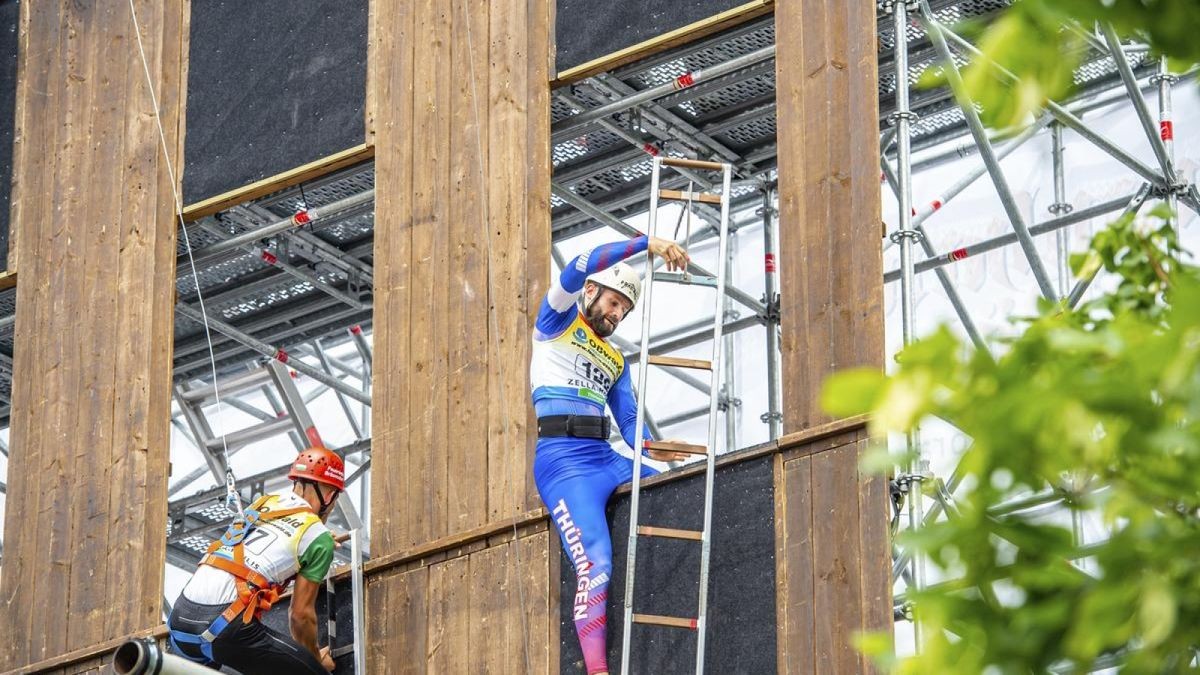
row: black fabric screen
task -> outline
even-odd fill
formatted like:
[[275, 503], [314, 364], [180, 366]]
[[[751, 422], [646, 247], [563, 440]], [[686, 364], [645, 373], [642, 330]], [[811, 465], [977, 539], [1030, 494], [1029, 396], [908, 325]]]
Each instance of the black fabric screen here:
[[19, 4], [17, 0], [0, 0], [0, 269], [6, 268], [9, 237], [11, 202], [11, 183], [13, 168], [13, 148], [15, 124], [16, 72], [17, 74]]
[[592, 0], [556, 0], [556, 69], [559, 73], [589, 61], [637, 44], [744, 4], [750, 0], [607, 0], [603, 2]]
[[[723, 467], [715, 474], [715, 482], [705, 671], [730, 675], [772, 673], [777, 671], [774, 488], [771, 456], [766, 456]], [[639, 613], [695, 618], [698, 603], [700, 543], [688, 540], [642, 537], [639, 541], [634, 609]], [[664, 675], [695, 673], [696, 631], [658, 626], [634, 625], [631, 672]], [[639, 509], [643, 525], [700, 530], [703, 524], [703, 474], [643, 490]], [[630, 497], [625, 493], [609, 503], [609, 523], [613, 546], [613, 576], [609, 586], [608, 616], [609, 672], [619, 672]], [[561, 561], [560, 670], [564, 675], [586, 673], [573, 621], [574, 570], [559, 546]]]
[[278, 0], [273, 2], [234, 0], [192, 0], [185, 145], [184, 200], [189, 205], [363, 143], [365, 136], [364, 108], [366, 92], [368, 0]]

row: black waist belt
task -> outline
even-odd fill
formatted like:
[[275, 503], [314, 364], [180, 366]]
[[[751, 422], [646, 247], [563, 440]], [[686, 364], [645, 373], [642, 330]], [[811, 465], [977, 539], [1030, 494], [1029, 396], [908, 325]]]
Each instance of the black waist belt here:
[[568, 437], [598, 439], [608, 439], [610, 431], [610, 422], [609, 417], [576, 415], [555, 415], [538, 418], [538, 437]]

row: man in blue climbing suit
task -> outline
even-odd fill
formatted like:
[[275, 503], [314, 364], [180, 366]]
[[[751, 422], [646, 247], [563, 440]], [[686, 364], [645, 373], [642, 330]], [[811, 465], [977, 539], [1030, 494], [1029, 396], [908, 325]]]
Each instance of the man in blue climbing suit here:
[[[577, 581], [572, 613], [589, 675], [606, 674], [606, 599], [611, 572], [611, 542], [605, 515], [606, 502], [616, 487], [632, 479], [632, 460], [617, 453], [609, 444], [609, 422], [604, 406], [611, 408], [625, 442], [638, 452], [642, 445], [636, 435], [637, 404], [624, 358], [606, 341], [640, 298], [641, 278], [623, 260], [644, 250], [662, 258], [672, 271], [686, 268], [687, 254], [674, 242], [644, 236], [627, 241], [601, 245], [569, 261], [541, 304], [534, 331], [531, 364], [532, 397], [538, 420], [538, 438], [534, 469], [535, 484], [558, 529], [565, 551], [575, 567]], [[648, 451], [650, 458], [665, 461], [683, 458], [675, 453]], [[652, 468], [642, 465], [643, 477], [656, 473]]]

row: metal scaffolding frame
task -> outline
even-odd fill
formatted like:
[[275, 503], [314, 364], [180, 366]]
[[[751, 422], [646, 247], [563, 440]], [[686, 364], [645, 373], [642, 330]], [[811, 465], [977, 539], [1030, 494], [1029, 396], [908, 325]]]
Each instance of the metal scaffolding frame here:
[[[1149, 198], [1200, 210], [1200, 193], [1175, 172], [1170, 98], [1172, 85], [1195, 75], [1173, 76], [1141, 50], [1122, 45], [1110, 31], [1090, 35], [1072, 99], [1053, 103], [1034, 125], [1013, 136], [990, 134], [980, 126], [974, 106], [949, 88], [908, 91], [923, 69], [935, 64], [961, 64], [978, 50], [948, 27], [963, 19], [987, 20], [1012, 0], [926, 0], [880, 1], [878, 16], [880, 162], [884, 182], [899, 200], [898, 227], [880, 246], [899, 246], [901, 266], [885, 273], [883, 282], [900, 281], [904, 341], [912, 339], [914, 276], [933, 270], [963, 330], [980, 349], [988, 347], [944, 268], [960, 260], [1016, 243], [1026, 257], [1044, 296], [1078, 301], [1088, 284], [1066, 287], [1064, 229], [1095, 217], [1139, 208]], [[224, 404], [257, 420], [256, 426], [225, 437], [233, 453], [242, 441], [283, 439], [276, 469], [242, 478], [244, 496], [282, 485], [289, 453], [305, 441], [295, 420], [307, 404], [331, 391], [337, 399], [326, 414], [344, 415], [353, 434], [351, 480], [366, 490], [370, 463], [370, 415], [374, 165], [353, 166], [188, 224], [200, 272], [198, 281], [208, 310]], [[726, 341], [746, 330], [765, 330], [766, 410], [745, 410], [734, 377], [720, 394], [723, 410], [760, 419], [772, 439], [782, 433], [777, 267], [776, 121], [773, 17], [767, 16], [554, 91], [551, 97], [553, 183], [551, 209], [555, 261], [561, 266], [558, 244], [603, 227], [626, 236], [634, 231], [625, 221], [645, 213], [652, 158], [663, 154], [732, 163], [737, 169], [731, 196], [731, 248], [762, 236], [765, 265], [736, 271], [737, 282], [762, 273], [765, 293], [758, 298], [730, 283], [723, 318]], [[195, 446], [172, 449], [204, 457], [199, 468], [171, 482], [168, 562], [185, 569], [195, 565], [208, 537], [226, 522], [221, 486], [188, 494], [200, 479], [218, 470], [209, 410], [201, 403], [213, 386], [192, 276], [179, 275], [174, 362], [175, 402], [173, 423]], [[1068, 128], [1145, 183], [1136, 193], [1078, 209], [1066, 202], [1060, 135]], [[1012, 231], [949, 251], [935, 246], [925, 225], [951, 200], [984, 177], [996, 187]], [[1054, 145], [1054, 202], [1047, 220], [1026, 224], [1007, 187], [1001, 162], [1010, 152], [1047, 135]], [[919, 461], [898, 477], [895, 488], [908, 493], [912, 526], [937, 519], [951, 506], [958, 472], [942, 482]], [[1154, 165], [1139, 160], [1080, 118], [1095, 108], [1131, 104], [1154, 152]], [[0, 428], [8, 424], [15, 289], [0, 292]], [[912, 174], [975, 154], [978, 165], [932, 199], [912, 199]], [[706, 342], [714, 317], [708, 316], [650, 336], [650, 351], [666, 354]], [[700, 417], [700, 407], [657, 411], [650, 401], [654, 433]], [[921, 560], [898, 550], [893, 575], [901, 584], [922, 584]], [[694, 211], [700, 222], [686, 242], [693, 247], [712, 241], [717, 213], [701, 204]], [[685, 171], [662, 181], [663, 189], [712, 188], [711, 181]], [[277, 386], [283, 370], [316, 382], [304, 398]], [[1054, 262], [1040, 261], [1032, 241], [1054, 232], [1057, 244]], [[707, 385], [677, 368], [663, 373], [706, 395]], [[916, 484], [932, 480], [941, 498], [926, 508]], [[616, 345], [636, 364], [640, 345], [617, 339]], [[1147, 90], [1158, 96], [1157, 126], [1145, 98]], [[738, 448], [737, 426], [728, 425], [725, 446]], [[356, 516], [342, 514], [338, 525], [353, 528]], [[904, 592], [898, 592], [897, 616], [905, 617]]]

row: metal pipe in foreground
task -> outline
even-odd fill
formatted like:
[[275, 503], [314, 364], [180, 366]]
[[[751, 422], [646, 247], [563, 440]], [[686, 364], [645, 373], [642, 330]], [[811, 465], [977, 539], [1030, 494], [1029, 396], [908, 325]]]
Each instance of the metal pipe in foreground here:
[[149, 638], [128, 640], [114, 652], [112, 665], [115, 672], [120, 675], [212, 675], [213, 670], [178, 656], [164, 652], [157, 642]]

